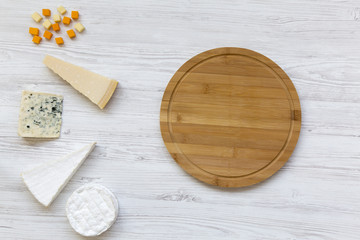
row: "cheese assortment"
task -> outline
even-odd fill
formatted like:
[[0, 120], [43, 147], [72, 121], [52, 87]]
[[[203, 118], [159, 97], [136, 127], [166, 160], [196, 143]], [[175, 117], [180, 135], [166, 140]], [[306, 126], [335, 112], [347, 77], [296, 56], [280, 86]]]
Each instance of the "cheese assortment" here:
[[96, 143], [94, 142], [84, 147], [77, 151], [57, 160], [50, 161], [29, 171], [23, 172], [21, 175], [25, 184], [29, 190], [38, 201], [46, 207], [47, 207], [51, 204], [66, 185], [71, 178], [77, 171], [94, 148]]
[[[87, 184], [75, 190], [68, 200], [66, 206], [67, 217], [72, 228], [78, 233], [86, 237], [98, 236], [110, 228], [116, 220], [118, 215], [118, 201], [114, 194], [107, 188], [98, 184]], [[80, 167], [94, 148], [96, 143], [94, 142], [77, 151], [56, 160], [49, 161], [21, 174], [24, 183], [36, 200], [46, 207], [50, 206]], [[62, 121], [63, 97], [59, 95], [27, 91], [23, 90], [19, 118], [18, 133], [21, 137], [44, 138], [59, 138]], [[116, 80], [98, 74], [46, 54], [43, 63], [101, 109], [106, 106], [113, 94], [118, 84]], [[42, 14], [46, 17], [42, 24], [45, 30], [42, 36], [49, 41], [54, 37], [55, 41], [58, 45], [64, 44], [63, 38], [55, 35], [60, 31], [60, 24], [70, 25], [72, 20], [76, 21], [73, 28], [80, 33], [86, 28], [78, 21], [79, 11], [71, 11], [71, 19], [65, 15], [67, 11], [62, 5], [56, 9], [63, 17], [58, 14], [53, 15], [53, 24], [49, 19], [51, 15], [51, 9], [43, 9]], [[30, 27], [29, 32], [33, 38], [34, 43], [39, 44], [42, 40], [39, 29]], [[40, 23], [43, 18], [39, 13], [35, 12], [32, 16], [34, 21]], [[65, 30], [69, 38], [76, 37], [75, 30]]]
[[83, 236], [90, 237], [98, 236], [110, 228], [117, 219], [118, 211], [118, 202], [114, 194], [110, 190], [103, 186], [98, 184], [87, 184], [77, 189], [69, 198], [66, 205], [66, 213], [70, 224], [75, 231]]
[[74, 88], [87, 97], [101, 109], [105, 107], [108, 102], [113, 94], [116, 88], [118, 83], [117, 81], [93, 72], [51, 56], [46, 55], [43, 62], [47, 67], [56, 73], [62, 78], [66, 81]]
[[[60, 14], [54, 14], [53, 19], [54, 23], [51, 22], [49, 18], [51, 17], [51, 9], [42, 9], [42, 15], [47, 18], [42, 22], [43, 27], [48, 31], [52, 28], [56, 33], [54, 34], [61, 34], [60, 29], [60, 22], [65, 26], [69, 27], [73, 19], [77, 22], [74, 27], [80, 34], [85, 28], [81, 23], [76, 21], [79, 19], [79, 11], [71, 11], [71, 18], [66, 16], [67, 10], [63, 6], [59, 6], [57, 9]], [[34, 12], [31, 16], [35, 22], [40, 23], [43, 18], [38, 12]], [[66, 31], [70, 39], [74, 38], [76, 35], [73, 29], [70, 29]], [[59, 46], [64, 44], [64, 41], [62, 37], [55, 37], [55, 41]], [[33, 37], [33, 43], [40, 44], [42, 37]], [[30, 27], [31, 31], [30, 33], [35, 36], [39, 36], [39, 32], [35, 32], [34, 28]], [[44, 33], [44, 37], [48, 40], [51, 40], [52, 36], [51, 32], [51, 38], [49, 33]], [[64, 15], [62, 18], [61, 15]]]
[[61, 124], [62, 123], [63, 97], [59, 95], [45, 93], [41, 93], [28, 91], [23, 91], [22, 94], [21, 104], [19, 117], [18, 134], [23, 137], [44, 138], [57, 138], [60, 136]]

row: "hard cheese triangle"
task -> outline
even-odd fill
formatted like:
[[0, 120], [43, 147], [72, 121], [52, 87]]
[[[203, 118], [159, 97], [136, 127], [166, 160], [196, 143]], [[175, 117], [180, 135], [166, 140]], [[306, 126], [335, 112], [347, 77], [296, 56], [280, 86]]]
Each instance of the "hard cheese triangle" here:
[[56, 73], [73, 87], [88, 98], [102, 109], [104, 108], [110, 99], [114, 92], [116, 88], [118, 83], [117, 81], [87, 70], [83, 68], [61, 60], [52, 56], [46, 55], [43, 62], [47, 67]]
[[90, 153], [94, 149], [96, 142], [88, 145], [79, 150], [68, 155], [61, 159], [56, 160], [47, 162], [44, 164], [29, 171], [21, 173], [24, 182], [30, 191], [39, 202], [45, 206], [49, 206], [52, 202], [58, 195], [66, 185], [71, 178], [76, 172]]

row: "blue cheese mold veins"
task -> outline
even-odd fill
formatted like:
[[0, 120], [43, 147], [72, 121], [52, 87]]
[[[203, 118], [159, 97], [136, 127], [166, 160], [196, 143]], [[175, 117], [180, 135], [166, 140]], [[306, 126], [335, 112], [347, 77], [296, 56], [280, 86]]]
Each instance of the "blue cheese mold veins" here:
[[23, 91], [22, 96], [19, 120], [18, 134], [23, 137], [44, 138], [58, 138], [60, 134], [62, 120], [63, 100], [63, 96], [46, 93], [33, 92], [27, 91]]

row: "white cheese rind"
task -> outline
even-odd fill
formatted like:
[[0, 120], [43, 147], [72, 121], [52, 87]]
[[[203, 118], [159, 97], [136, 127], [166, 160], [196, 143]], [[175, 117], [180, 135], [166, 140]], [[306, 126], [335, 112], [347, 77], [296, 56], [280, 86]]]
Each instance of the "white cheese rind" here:
[[80, 167], [91, 152], [94, 148], [96, 143], [94, 142], [84, 147], [79, 150], [68, 155], [63, 158], [54, 161], [50, 161], [43, 164], [31, 170], [22, 173], [21, 175], [25, 184], [29, 190], [38, 201], [46, 207], [47, 207], [52, 203], [68, 182]]
[[89, 237], [92, 236], [98, 236], [110, 228], [117, 219], [118, 211], [118, 202], [114, 194], [110, 190], [103, 186], [98, 184], [88, 184], [76, 189], [67, 202], [66, 209], [67, 217], [72, 228], [81, 235]]
[[63, 97], [59, 95], [50, 94], [46, 93], [42, 93], [27, 91], [22, 91], [22, 97], [19, 117], [18, 134], [23, 137], [44, 138], [57, 138], [60, 136], [61, 124], [62, 123]]
[[43, 61], [44, 64], [53, 71], [66, 81], [74, 88], [87, 97], [94, 103], [102, 109], [104, 108], [114, 92], [118, 83], [117, 81], [101, 75], [90, 71], [83, 68], [48, 55], [46, 55]]

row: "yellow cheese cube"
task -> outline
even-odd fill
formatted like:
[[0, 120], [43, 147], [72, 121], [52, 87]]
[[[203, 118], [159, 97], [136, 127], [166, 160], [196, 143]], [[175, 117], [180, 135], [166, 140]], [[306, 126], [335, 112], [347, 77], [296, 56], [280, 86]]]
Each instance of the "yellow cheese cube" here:
[[53, 18], [54, 22], [61, 22], [61, 16], [58, 14], [54, 14]]
[[32, 14], [33, 21], [34, 20], [36, 22], [40, 22], [42, 19], [41, 15], [39, 13], [35, 12]]
[[59, 13], [61, 13], [63, 16], [66, 12], [66, 10], [63, 6], [59, 6], [57, 9]]
[[81, 23], [76, 23], [74, 27], [78, 32], [82, 32], [85, 28]]
[[46, 28], [48, 30], [51, 28], [52, 24], [48, 19], [44, 21], [43, 24], [44, 28]]

